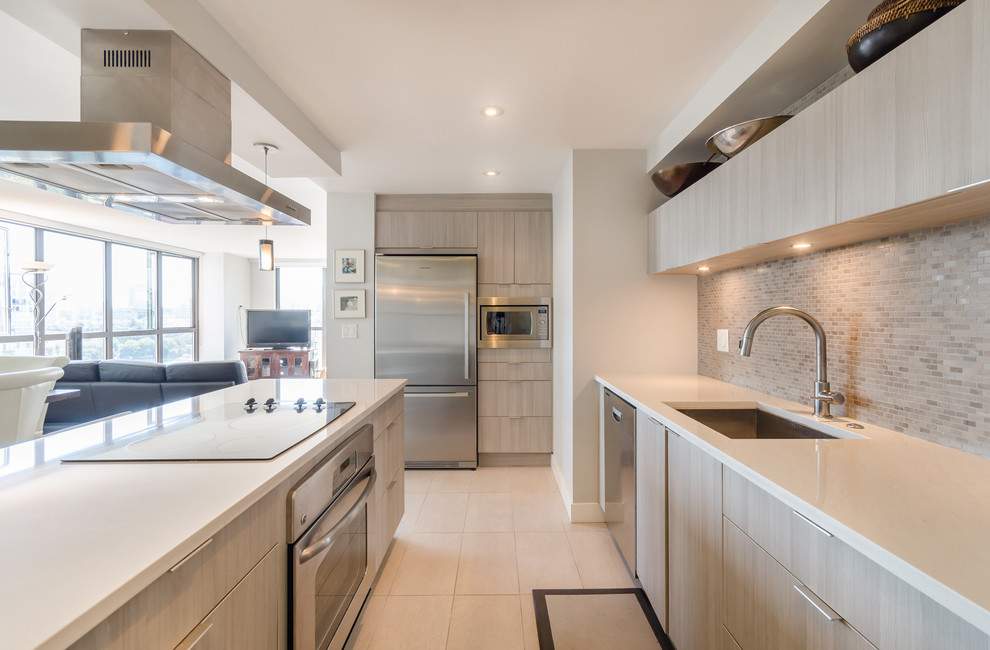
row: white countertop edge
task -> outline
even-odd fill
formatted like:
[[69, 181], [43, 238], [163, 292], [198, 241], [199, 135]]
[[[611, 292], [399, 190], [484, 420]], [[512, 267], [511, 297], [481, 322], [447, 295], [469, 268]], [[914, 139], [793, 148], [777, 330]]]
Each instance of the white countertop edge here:
[[115, 588], [102, 599], [94, 603], [77, 617], [32, 647], [38, 650], [55, 650], [69, 647], [101, 622], [163, 575], [169, 569], [238, 517], [315, 456], [328, 453], [349, 435], [355, 432], [360, 421], [369, 413], [379, 408], [395, 395], [402, 393], [406, 384], [405, 380], [394, 380], [398, 384], [384, 396], [359, 410], [351, 409], [322, 429], [337, 429], [321, 440], [316, 432], [270, 461], [245, 461], [267, 463], [285, 462], [284, 466], [246, 495], [222, 510], [208, 523], [189, 535], [183, 543], [173, 548], [126, 581]]
[[[916, 567], [868, 539], [853, 529], [816, 508], [688, 430], [679, 420], [688, 418], [663, 402], [657, 409], [628, 393], [608, 379], [595, 375], [595, 381], [613, 391], [620, 397], [635, 404], [637, 408], [663, 422], [681, 436], [748, 480], [760, 487], [793, 509], [810, 518], [856, 550], [986, 634], [990, 635], [990, 612]], [[766, 403], [779, 408], [784, 403], [791, 407], [786, 410], [798, 413], [805, 411], [810, 415], [812, 409], [767, 396]], [[741, 400], [704, 402], [714, 408], [737, 405]], [[906, 435], [887, 430], [892, 435]], [[758, 404], [762, 400], [752, 400]], [[713, 435], [721, 436], [713, 430]]]

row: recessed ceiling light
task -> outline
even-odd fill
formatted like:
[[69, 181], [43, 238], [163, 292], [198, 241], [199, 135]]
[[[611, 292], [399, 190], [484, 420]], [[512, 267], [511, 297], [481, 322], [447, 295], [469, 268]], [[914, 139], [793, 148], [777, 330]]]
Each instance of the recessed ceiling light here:
[[498, 117], [502, 115], [504, 111], [501, 107], [493, 105], [484, 107], [481, 111], [482, 115], [487, 117], [492, 118]]
[[497, 170], [488, 170], [482, 173], [487, 176], [492, 177], [499, 175], [501, 173]]
[[794, 244], [793, 243], [792, 248], [798, 249], [802, 249], [809, 248], [813, 245], [810, 243], [799, 243], [798, 244]]
[[698, 270], [703, 272], [705, 271], [709, 271], [711, 267], [707, 266], [700, 266], [699, 265]]

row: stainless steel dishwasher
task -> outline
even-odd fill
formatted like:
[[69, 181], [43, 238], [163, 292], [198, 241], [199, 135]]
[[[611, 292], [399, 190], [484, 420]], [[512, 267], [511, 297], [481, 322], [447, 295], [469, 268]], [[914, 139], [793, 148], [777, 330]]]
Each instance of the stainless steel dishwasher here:
[[620, 398], [607, 389], [604, 389], [603, 411], [603, 483], [600, 496], [607, 526], [632, 576], [636, 577], [636, 493], [635, 460], [636, 446], [635, 407]]

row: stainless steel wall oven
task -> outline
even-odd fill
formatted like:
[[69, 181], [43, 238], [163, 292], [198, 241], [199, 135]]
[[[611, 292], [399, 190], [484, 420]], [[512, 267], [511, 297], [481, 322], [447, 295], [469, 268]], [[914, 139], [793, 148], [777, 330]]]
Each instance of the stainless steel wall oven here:
[[374, 576], [369, 570], [369, 522], [374, 517], [369, 512], [369, 499], [376, 481], [372, 425], [365, 425], [340, 445], [303, 478], [289, 493], [288, 520], [290, 547], [290, 643], [295, 650], [338, 650], [343, 647], [368, 593]]

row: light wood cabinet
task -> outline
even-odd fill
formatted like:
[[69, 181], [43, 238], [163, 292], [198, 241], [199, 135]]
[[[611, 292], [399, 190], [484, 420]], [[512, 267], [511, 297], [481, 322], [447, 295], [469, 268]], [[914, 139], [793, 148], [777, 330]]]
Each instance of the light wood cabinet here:
[[838, 222], [854, 219], [945, 194], [951, 190], [990, 178], [990, 156], [987, 145], [990, 134], [987, 117], [990, 110], [990, 19], [986, 2], [966, 2], [837, 89], [839, 117], [837, 164]]
[[552, 416], [552, 381], [487, 381], [479, 383], [479, 416], [525, 417], [530, 416]]
[[830, 95], [816, 103], [656, 210], [651, 216], [648, 260], [652, 260], [651, 273], [697, 264], [766, 242], [779, 240], [833, 224], [835, 219], [835, 156], [836, 122], [835, 97]]
[[479, 453], [495, 454], [548, 454], [552, 452], [553, 427], [552, 422], [552, 349], [482, 349], [478, 355], [478, 407], [479, 411], [478, 428]]
[[550, 284], [552, 280], [552, 212], [482, 212], [478, 217], [479, 284], [515, 285], [520, 284]]
[[171, 649], [181, 642], [210, 612], [251, 570], [277, 542], [284, 541], [285, 521], [284, 503], [274, 491], [203, 543], [73, 645], [73, 649], [113, 650], [134, 648]]
[[477, 212], [376, 212], [375, 223], [375, 244], [377, 249], [402, 248], [425, 249], [438, 248], [465, 248], [472, 249], [478, 247], [478, 235]]
[[836, 613], [816, 594], [798, 580], [728, 519], [724, 519], [724, 617], [724, 625], [741, 650], [791, 650], [797, 648], [812, 650], [875, 650], [873, 646]]
[[990, 648], [990, 638], [940, 605], [836, 537], [812, 517], [799, 513], [731, 470], [724, 471], [724, 515], [799, 580], [825, 601], [868, 640], [880, 649], [914, 650], [941, 647], [961, 650]]
[[638, 578], [662, 626], [667, 627], [667, 555], [666, 452], [666, 430], [661, 424], [641, 411], [636, 419], [636, 560]]
[[278, 607], [280, 599], [284, 597], [284, 591], [280, 584], [279, 564], [286, 562], [281, 547], [273, 547], [267, 554], [208, 615], [205, 619], [190, 632], [175, 650], [263, 650], [279, 647]]
[[717, 648], [721, 641], [722, 539], [722, 466], [716, 459], [668, 429], [667, 442], [668, 542], [668, 634], [676, 647], [688, 649]]
[[368, 560], [373, 571], [377, 571], [388, 550], [404, 512], [404, 476], [405, 454], [404, 429], [403, 394], [391, 398], [376, 416], [374, 449], [377, 477], [373, 499], [374, 503], [373, 520], [368, 524], [373, 528], [369, 532], [375, 557]]

